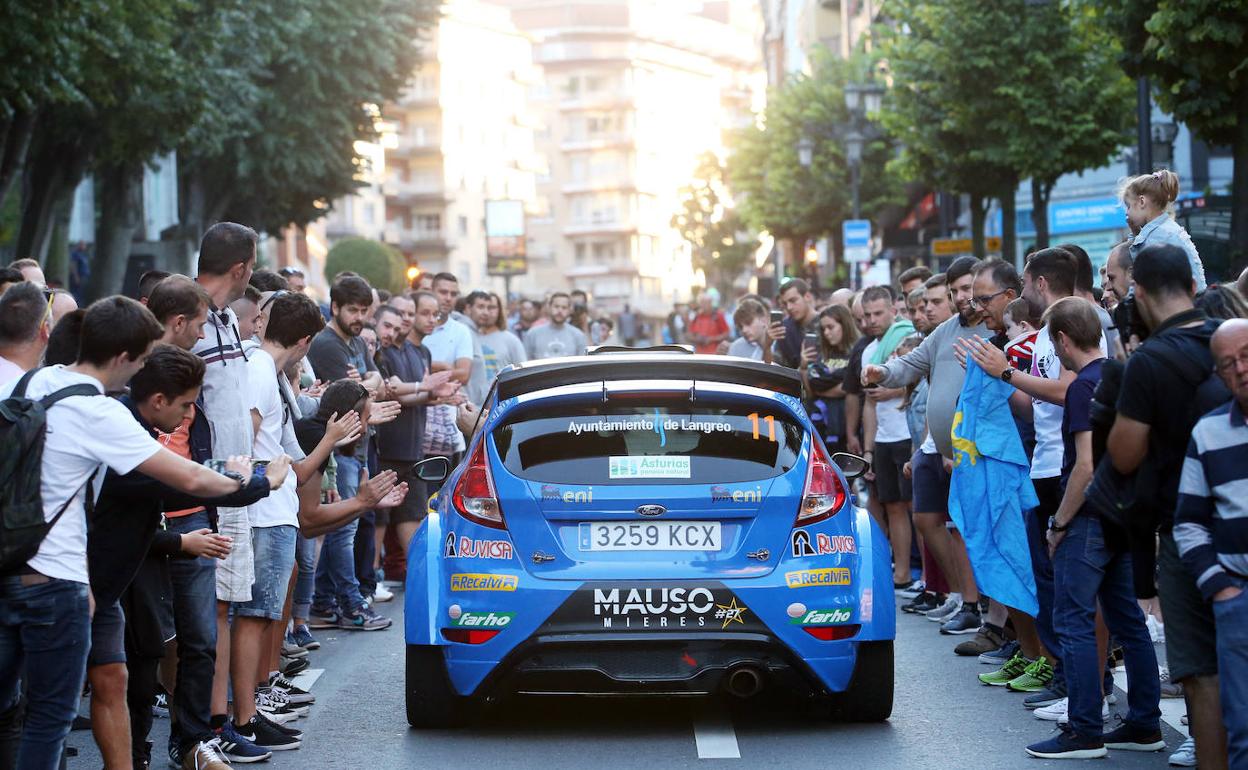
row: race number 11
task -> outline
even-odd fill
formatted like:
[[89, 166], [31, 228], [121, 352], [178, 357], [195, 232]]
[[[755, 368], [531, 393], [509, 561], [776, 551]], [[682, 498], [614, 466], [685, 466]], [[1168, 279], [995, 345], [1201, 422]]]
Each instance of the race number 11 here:
[[[760, 440], [760, 422], [759, 415], [757, 412], [751, 413], [746, 417], [751, 421], [752, 427], [752, 435], [755, 440]], [[768, 415], [761, 418], [767, 423], [768, 440], [772, 442], [776, 442], [775, 433], [775, 417]]]

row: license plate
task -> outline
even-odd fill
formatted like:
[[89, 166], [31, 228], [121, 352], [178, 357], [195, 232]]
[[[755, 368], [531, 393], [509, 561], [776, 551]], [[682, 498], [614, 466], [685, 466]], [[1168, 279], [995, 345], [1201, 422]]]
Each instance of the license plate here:
[[718, 551], [722, 549], [721, 522], [679, 521], [660, 522], [587, 522], [579, 524], [578, 539], [579, 550], [586, 551]]

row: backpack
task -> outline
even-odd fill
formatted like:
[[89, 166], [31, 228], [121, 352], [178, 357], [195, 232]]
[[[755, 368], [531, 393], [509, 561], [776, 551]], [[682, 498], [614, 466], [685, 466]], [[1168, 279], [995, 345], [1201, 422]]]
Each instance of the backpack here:
[[[24, 567], [27, 561], [35, 556], [43, 540], [78, 494], [71, 495], [50, 521], [45, 521], [41, 492], [42, 460], [46, 437], [46, 411], [59, 401], [70, 396], [100, 396], [99, 389], [86, 384], [68, 386], [39, 399], [25, 398], [26, 387], [37, 369], [24, 374], [8, 398], [0, 401], [0, 574], [11, 573]], [[92, 502], [88, 493], [86, 504], [89, 514]], [[90, 478], [83, 487], [89, 489]]]

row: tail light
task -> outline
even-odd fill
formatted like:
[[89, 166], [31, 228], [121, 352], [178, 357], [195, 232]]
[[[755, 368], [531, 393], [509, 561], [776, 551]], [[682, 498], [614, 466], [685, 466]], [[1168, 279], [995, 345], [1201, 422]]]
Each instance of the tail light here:
[[488, 465], [485, 447], [485, 437], [478, 441], [469, 461], [468, 466], [457, 482], [452, 497], [453, 506], [464, 518], [481, 525], [498, 529], [505, 529], [505, 525]]
[[802, 627], [808, 634], [817, 639], [824, 641], [831, 641], [847, 639], [853, 637], [860, 631], [860, 624], [852, 624], [850, 625], [827, 626], [817, 627]]
[[467, 644], [481, 644], [489, 641], [499, 634], [500, 630], [470, 629], [464, 629], [454, 628], [452, 629], [442, 629], [442, 636], [449, 641]]
[[846, 499], [846, 492], [821, 441], [812, 435], [810, 459], [801, 505], [794, 526], [805, 526], [825, 519], [835, 514], [843, 505]]

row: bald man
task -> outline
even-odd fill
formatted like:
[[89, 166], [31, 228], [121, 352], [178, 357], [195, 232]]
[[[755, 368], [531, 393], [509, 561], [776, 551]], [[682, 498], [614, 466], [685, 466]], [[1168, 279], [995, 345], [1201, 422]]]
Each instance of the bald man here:
[[854, 293], [851, 289], [845, 288], [841, 288], [834, 291], [830, 299], [830, 304], [835, 305], [840, 305], [849, 308], [854, 297]]
[[1102, 288], [1108, 292], [1112, 292], [1119, 302], [1127, 297], [1132, 283], [1132, 260], [1130, 254], [1130, 241], [1123, 241], [1112, 248], [1104, 268], [1104, 279]]

